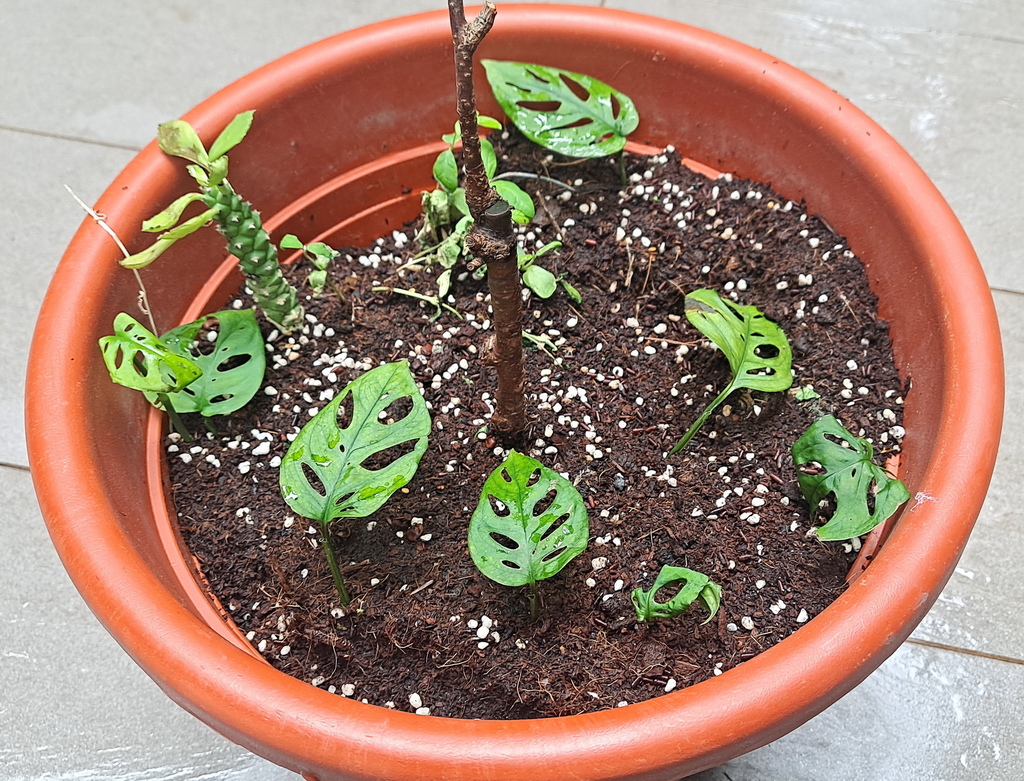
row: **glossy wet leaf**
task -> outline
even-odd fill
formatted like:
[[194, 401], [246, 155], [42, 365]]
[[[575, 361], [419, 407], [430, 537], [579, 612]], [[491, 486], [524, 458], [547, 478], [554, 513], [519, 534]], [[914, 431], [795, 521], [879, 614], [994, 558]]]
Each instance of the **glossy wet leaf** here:
[[[395, 492], [410, 481], [426, 448], [430, 425], [429, 412], [406, 362], [402, 361], [377, 367], [354, 380], [308, 422], [295, 438], [281, 464], [280, 481], [282, 495], [294, 511], [325, 524], [336, 518], [366, 516], [380, 507]], [[380, 414], [401, 399], [409, 399], [412, 408], [407, 415], [390, 423], [380, 419]], [[366, 467], [364, 462], [392, 448], [405, 450], [401, 455], [380, 466]], [[339, 409], [343, 403], [349, 411], [347, 425], [339, 427]]]
[[502, 465], [493, 471], [484, 484], [480, 501], [470, 521], [468, 539], [470, 556], [483, 574], [502, 585], [515, 586], [530, 584], [557, 574], [565, 565], [586, 548], [589, 532], [589, 522], [582, 497], [572, 483], [534, 459], [512, 450]]
[[[251, 400], [261, 387], [265, 371], [265, 346], [253, 310], [243, 309], [217, 312], [171, 330], [162, 336], [160, 341], [175, 354], [191, 360], [201, 369], [202, 375], [187, 387], [168, 395], [177, 412], [197, 412], [205, 417], [228, 414], [241, 408]], [[190, 348], [202, 336], [206, 322], [212, 318], [218, 322], [217, 338], [209, 355], [198, 354]]]
[[244, 139], [252, 124], [255, 111], [250, 110], [237, 114], [216, 139], [209, 150], [209, 161], [217, 161]]
[[192, 361], [176, 354], [167, 347], [153, 334], [136, 320], [126, 313], [119, 313], [114, 320], [114, 335], [101, 338], [99, 344], [105, 364], [114, 382], [136, 390], [155, 393], [170, 393], [181, 389], [193, 382], [201, 375], [201, 369]]
[[[651, 587], [647, 591], [637, 588], [630, 594], [638, 620], [645, 621], [673, 618], [683, 613], [696, 601], [700, 602], [707, 610], [709, 614], [703, 624], [707, 623], [717, 614], [721, 599], [721, 587], [713, 582], [704, 574], [683, 567], [663, 566]], [[672, 598], [665, 602], [657, 602], [656, 597], [660, 589], [676, 587], [678, 591]]]
[[669, 453], [676, 453], [684, 447], [710, 415], [733, 391], [742, 388], [771, 392], [785, 391], [792, 385], [793, 379], [791, 368], [792, 350], [782, 329], [753, 306], [738, 305], [723, 299], [714, 290], [702, 289], [686, 295], [684, 306], [687, 320], [719, 347], [728, 360], [732, 374], [731, 381], [715, 400], [711, 402]]
[[541, 146], [572, 157], [599, 157], [616, 153], [623, 149], [627, 136], [638, 126], [639, 118], [633, 102], [625, 95], [593, 77], [552, 67], [518, 62], [483, 60], [488, 80], [499, 105], [525, 136]]
[[[830, 519], [816, 531], [817, 535], [822, 540], [845, 540], [865, 534], [891, 516], [911, 496], [904, 484], [881, 467], [873, 463], [874, 451], [870, 443], [849, 433], [833, 415], [818, 419], [791, 448], [801, 490], [811, 508], [812, 517], [816, 523], [821, 502], [831, 495], [836, 508]], [[850, 447], [845, 447], [839, 442], [846, 442]]]
[[723, 299], [714, 290], [696, 290], [685, 297], [685, 312], [687, 319], [722, 350], [730, 364], [736, 388], [745, 388], [773, 392], [787, 390], [792, 384], [791, 364], [792, 352], [787, 339], [781, 328], [762, 314], [756, 307], [739, 305]]

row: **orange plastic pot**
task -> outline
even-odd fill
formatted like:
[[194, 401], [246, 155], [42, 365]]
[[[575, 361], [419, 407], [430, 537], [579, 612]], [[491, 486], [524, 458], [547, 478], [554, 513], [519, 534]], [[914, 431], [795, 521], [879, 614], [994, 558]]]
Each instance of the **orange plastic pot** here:
[[[874, 561], [837, 601], [790, 638], [722, 676], [654, 700], [600, 713], [539, 721], [486, 722], [415, 716], [343, 699], [279, 673], [250, 652], [209, 605], [175, 540], [161, 483], [157, 428], [141, 395], [111, 384], [95, 346], [119, 310], [135, 311], [136, 288], [108, 237], [87, 220], [74, 238], [46, 296], [32, 350], [28, 396], [29, 450], [38, 496], [55, 544], [78, 589], [115, 638], [176, 702], [233, 741], [310, 779], [458, 780], [675, 779], [728, 760], [785, 734], [848, 692], [895, 650], [928, 610], [951, 574], [983, 502], [997, 450], [1003, 389], [998, 329], [986, 281], [966, 236], [934, 185], [885, 132], [832, 90], [767, 55], [704, 31], [655, 19], [592, 7], [502, 6], [482, 56], [549, 63], [604, 78], [633, 97], [643, 119], [634, 139], [659, 146], [671, 143], [701, 164], [763, 181], [822, 215], [864, 260], [884, 318], [890, 320], [898, 367], [913, 386], [906, 402], [902, 473], [913, 497]], [[259, 206], [275, 230], [363, 241], [416, 213], [416, 189], [430, 184], [430, 163], [455, 116], [448, 21], [436, 13], [384, 23], [333, 37], [278, 60], [221, 91], [186, 116], [209, 138], [238, 111], [257, 109], [252, 135], [232, 155], [232, 182]], [[211, 231], [177, 246], [144, 273], [160, 327], [169, 327], [223, 303], [234, 280], [218, 237]], [[149, 146], [117, 177], [97, 206], [133, 250], [143, 245], [138, 224], [189, 187], [180, 167]]]

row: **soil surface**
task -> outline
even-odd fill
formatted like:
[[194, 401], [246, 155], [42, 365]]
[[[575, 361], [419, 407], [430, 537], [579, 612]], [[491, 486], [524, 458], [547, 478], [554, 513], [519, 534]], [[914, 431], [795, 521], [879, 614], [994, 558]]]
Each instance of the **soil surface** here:
[[[500, 171], [532, 171], [568, 184], [574, 191], [539, 180], [519, 179], [538, 204], [537, 218], [520, 233], [528, 249], [558, 239], [564, 247], [536, 261], [578, 289], [582, 305], [560, 289], [545, 301], [532, 294], [525, 306], [525, 330], [551, 340], [547, 350], [527, 348], [529, 433], [518, 443], [500, 443], [486, 430], [496, 380], [485, 356], [490, 328], [486, 282], [458, 269], [450, 305], [458, 316], [381, 287], [435, 294], [437, 267], [413, 265], [415, 225], [362, 249], [343, 248], [323, 297], [301, 288], [309, 325], [286, 338], [269, 327], [267, 387], [239, 414], [214, 420], [218, 434], [207, 434], [197, 415], [185, 419], [201, 439], [192, 445], [168, 438], [169, 467], [182, 534], [228, 614], [272, 665], [316, 686], [381, 706], [453, 717], [503, 719], [569, 715], [642, 701], [723, 673], [790, 635], [839, 596], [859, 542], [824, 543], [813, 537], [808, 509], [797, 488], [789, 447], [819, 415], [834, 412], [849, 430], [872, 441], [880, 459], [899, 448], [903, 388], [893, 366], [889, 339], [860, 262], [821, 221], [757, 183], [692, 174], [671, 149], [653, 158], [628, 157], [629, 186], [621, 187], [617, 160], [570, 161], [512, 140], [499, 144]], [[277, 467], [295, 433], [348, 382], [375, 365], [407, 359], [431, 409], [434, 430], [414, 480], [371, 517], [336, 522], [331, 529], [353, 603], [341, 611], [314, 522], [294, 515], [279, 495]], [[540, 584], [540, 618], [531, 622], [525, 590], [502, 587], [477, 572], [466, 549], [467, 527], [484, 481], [513, 445], [567, 476], [582, 494], [590, 515], [590, 546], [558, 575]], [[714, 414], [682, 454], [664, 455], [730, 378], [727, 360], [683, 316], [684, 294], [703, 286], [760, 309], [786, 331], [794, 351], [795, 388], [810, 384], [821, 398], [804, 403], [789, 394], [736, 393]], [[721, 610], [711, 622], [698, 603], [678, 618], [648, 625], [637, 621], [628, 596], [633, 588], [649, 588], [663, 564], [697, 569], [722, 586]], [[302, 285], [311, 267], [302, 263], [286, 272]], [[251, 306], [244, 292], [232, 306]]]

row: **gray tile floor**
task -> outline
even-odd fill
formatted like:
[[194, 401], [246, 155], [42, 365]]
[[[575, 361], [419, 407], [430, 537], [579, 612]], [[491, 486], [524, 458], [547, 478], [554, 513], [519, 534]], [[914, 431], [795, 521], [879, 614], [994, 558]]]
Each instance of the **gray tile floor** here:
[[[23, 375], [35, 314], [55, 265], [82, 215], [62, 189], [66, 183], [91, 202], [165, 119], [179, 115], [213, 91], [265, 62], [327, 34], [384, 18], [443, 6], [442, 0], [405, 0], [383, 3], [241, 0], [114, 3], [109, 0], [3, 0], [0, 9], [0, 222], [0, 366], [0, 540], [0, 686], [0, 781], [52, 779], [203, 779], [209, 781], [272, 781], [294, 777], [229, 744], [169, 702], [102, 630], [76, 594], [47, 541], [32, 490], [23, 441]], [[1024, 697], [1024, 638], [1019, 607], [1024, 601], [1019, 502], [1012, 489], [1024, 466], [1024, 258], [1018, 234], [1024, 163], [1024, 7], [1014, 0], [635, 0], [593, 1], [700, 25], [760, 48], [810, 72], [866, 110], [903, 144], [933, 178], [961, 218], [984, 263], [999, 311], [1007, 358], [1008, 414], [996, 477], [978, 527], [949, 586], [913, 638], [859, 688], [813, 721], [771, 745], [698, 777], [704, 781], [942, 781], [1019, 779], [1024, 752], [1020, 703]]]

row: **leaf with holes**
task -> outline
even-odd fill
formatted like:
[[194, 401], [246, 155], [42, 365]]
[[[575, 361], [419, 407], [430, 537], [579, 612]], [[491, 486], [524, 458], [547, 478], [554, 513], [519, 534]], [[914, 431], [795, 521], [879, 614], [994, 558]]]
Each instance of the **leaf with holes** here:
[[[177, 412], [197, 412], [206, 417], [232, 413], [247, 404], [258, 391], [263, 381], [265, 370], [265, 349], [263, 339], [253, 311], [246, 309], [217, 312], [171, 330], [161, 337], [161, 342], [175, 354], [193, 361], [202, 371], [202, 375], [187, 387], [168, 396]], [[216, 338], [209, 353], [204, 355], [195, 345], [209, 319], [217, 320]], [[155, 403], [155, 398], [148, 394], [151, 403]]]
[[[717, 613], [721, 600], [721, 587], [710, 580], [707, 575], [683, 567], [663, 566], [651, 588], [646, 591], [638, 588], [631, 593], [631, 599], [639, 621], [647, 621], [677, 617], [686, 611], [694, 601], [699, 601], [709, 611], [709, 616], [702, 624], [708, 623]], [[656, 596], [661, 589], [674, 586], [679, 587], [676, 595], [666, 602], [657, 601]]]
[[830, 519], [815, 532], [821, 540], [844, 540], [863, 535], [893, 515], [900, 505], [911, 497], [904, 483], [873, 462], [874, 451], [871, 444], [847, 431], [833, 415], [818, 419], [792, 446], [791, 451], [796, 466], [800, 488], [811, 508], [812, 515], [816, 520], [822, 502], [832, 495], [836, 507]]
[[114, 335], [101, 338], [99, 344], [105, 364], [114, 382], [139, 391], [163, 394], [179, 390], [193, 382], [201, 375], [201, 369], [192, 360], [175, 354], [153, 334], [127, 313], [119, 313], [114, 320]]
[[568, 156], [584, 158], [607, 156], [621, 151], [625, 147], [626, 138], [639, 124], [639, 116], [630, 98], [593, 77], [552, 67], [518, 62], [482, 60], [487, 76], [496, 99], [511, 120], [527, 138], [548, 149]]
[[572, 483], [534, 459], [512, 450], [502, 465], [493, 471], [484, 484], [480, 501], [470, 521], [468, 539], [470, 555], [480, 571], [490, 579], [507, 586], [527, 585], [555, 575], [572, 559], [586, 548], [589, 532], [589, 522], [582, 497]]
[[[426, 448], [430, 425], [430, 414], [405, 360], [378, 367], [358, 377], [303, 427], [291, 445], [281, 464], [280, 484], [283, 496], [293, 510], [324, 525], [337, 518], [366, 516], [380, 507], [391, 495], [410, 481]], [[388, 456], [386, 463], [369, 467], [363, 463], [397, 447], [406, 451], [396, 458]], [[398, 410], [390, 410], [381, 421], [382, 413], [403, 400], [412, 408], [404, 417], [397, 417]], [[343, 405], [347, 423], [338, 421]]]
[[742, 388], [771, 392], [785, 391], [792, 385], [793, 379], [791, 368], [792, 351], [784, 332], [755, 307], [740, 305], [724, 300], [714, 290], [702, 289], [686, 295], [684, 305], [687, 319], [722, 350], [728, 360], [733, 376], [729, 384], [706, 408], [672, 449], [670, 455], [682, 450], [715, 409], [735, 390]]

